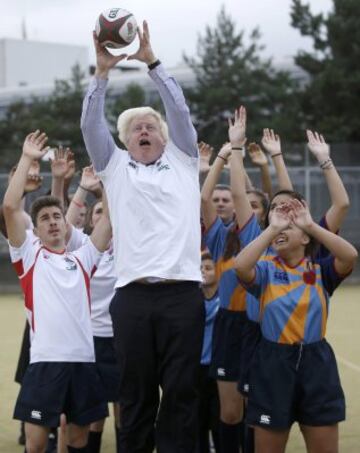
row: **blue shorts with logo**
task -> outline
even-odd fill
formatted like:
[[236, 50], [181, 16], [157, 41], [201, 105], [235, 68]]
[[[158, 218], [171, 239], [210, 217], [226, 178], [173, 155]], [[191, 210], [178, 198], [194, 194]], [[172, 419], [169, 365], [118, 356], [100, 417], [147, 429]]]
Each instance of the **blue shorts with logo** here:
[[309, 426], [329, 426], [345, 420], [345, 400], [339, 377], [335, 356], [331, 347], [325, 339], [314, 343], [289, 345], [272, 342], [262, 338], [255, 352], [250, 371], [250, 383], [247, 414], [247, 423], [269, 429], [281, 430], [289, 429], [294, 422]]
[[94, 363], [64, 362], [39, 362], [28, 365], [14, 410], [14, 418], [22, 421], [49, 427], [58, 427], [61, 413], [65, 413], [68, 423], [84, 426], [104, 418], [108, 415], [108, 411], [102, 385]]

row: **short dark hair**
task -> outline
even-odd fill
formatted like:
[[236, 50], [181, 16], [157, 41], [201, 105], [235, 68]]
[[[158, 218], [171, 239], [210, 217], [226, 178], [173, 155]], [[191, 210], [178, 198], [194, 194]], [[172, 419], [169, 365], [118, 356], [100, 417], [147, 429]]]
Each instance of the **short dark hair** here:
[[214, 189], [214, 190], [218, 190], [229, 191], [231, 192], [231, 189], [229, 185], [225, 184], [217, 184]]
[[37, 225], [37, 217], [41, 209], [45, 208], [46, 207], [58, 207], [64, 217], [64, 212], [63, 207], [60, 200], [57, 198], [53, 196], [42, 196], [38, 198], [32, 203], [30, 210], [31, 219], [35, 228]]
[[201, 257], [201, 261], [210, 260], [214, 261], [213, 260], [212, 255], [211, 256], [210, 252], [206, 251], [204, 252], [202, 252]]

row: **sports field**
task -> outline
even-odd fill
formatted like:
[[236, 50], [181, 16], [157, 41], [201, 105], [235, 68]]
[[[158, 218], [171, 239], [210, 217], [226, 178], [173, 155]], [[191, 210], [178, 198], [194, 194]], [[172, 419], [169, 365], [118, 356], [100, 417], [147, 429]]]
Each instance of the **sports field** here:
[[[330, 314], [327, 337], [334, 349], [337, 356], [341, 377], [347, 400], [347, 421], [340, 425], [340, 451], [346, 453], [360, 453], [360, 333], [359, 329], [360, 313], [360, 287], [351, 286], [343, 287], [337, 291], [331, 301]], [[17, 440], [19, 429], [19, 423], [12, 420], [12, 413], [14, 402], [18, 392], [18, 385], [13, 381], [24, 324], [24, 314], [21, 296], [0, 296], [0, 330], [1, 334], [0, 353], [1, 372], [0, 377], [0, 453], [22, 453], [24, 448], [17, 445]], [[305, 451], [304, 445], [297, 428], [294, 427], [291, 436], [287, 451], [293, 453]], [[104, 438], [102, 452], [106, 453], [115, 452], [111, 420], [108, 424]]]

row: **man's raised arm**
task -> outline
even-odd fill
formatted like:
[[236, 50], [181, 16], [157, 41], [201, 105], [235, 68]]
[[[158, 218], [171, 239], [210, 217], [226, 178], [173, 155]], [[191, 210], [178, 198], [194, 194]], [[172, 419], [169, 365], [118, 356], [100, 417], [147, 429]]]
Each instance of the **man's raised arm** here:
[[191, 120], [189, 109], [187, 105], [181, 88], [173, 77], [168, 75], [163, 66], [155, 56], [151, 48], [149, 30], [146, 20], [143, 23], [143, 33], [139, 28], [138, 32], [140, 43], [140, 47], [136, 53], [128, 57], [129, 60], [134, 59], [141, 61], [147, 64], [149, 68], [149, 75], [155, 83], [157, 87], [165, 108], [167, 123], [170, 137], [177, 147], [187, 154], [192, 157], [198, 157], [197, 134]]

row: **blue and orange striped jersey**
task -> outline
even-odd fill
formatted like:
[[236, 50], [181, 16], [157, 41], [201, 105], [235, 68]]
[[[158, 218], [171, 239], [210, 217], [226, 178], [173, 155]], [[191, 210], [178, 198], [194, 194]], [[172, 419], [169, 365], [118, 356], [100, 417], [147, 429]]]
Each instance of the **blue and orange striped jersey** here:
[[257, 262], [255, 280], [250, 284], [245, 288], [260, 301], [260, 322], [263, 336], [270, 341], [287, 344], [302, 343], [311, 343], [321, 340], [325, 336], [328, 313], [329, 297], [345, 277], [338, 275], [334, 267], [334, 259], [331, 255], [326, 258], [320, 259], [313, 263], [308, 258], [304, 258], [296, 267], [290, 267], [279, 256], [269, 256]]
[[211, 299], [206, 299], [204, 296], [204, 302], [206, 315], [205, 326], [202, 351], [201, 356], [201, 365], [209, 365], [211, 361], [212, 342], [213, 334], [213, 328], [216, 315], [220, 304], [220, 299], [217, 291]]
[[[219, 217], [206, 233], [205, 238], [206, 244], [212, 256], [213, 261], [215, 262], [216, 274], [219, 281], [219, 285], [220, 307], [235, 311], [247, 311], [248, 317], [252, 320], [258, 320], [259, 316], [259, 303], [250, 293], [249, 295], [239, 282], [237, 275], [234, 269], [234, 256], [226, 260], [224, 258], [227, 234], [234, 224], [225, 225]], [[238, 237], [242, 248], [249, 244], [253, 240], [262, 232], [254, 214], [252, 215], [247, 223], [242, 229], [237, 231]]]

